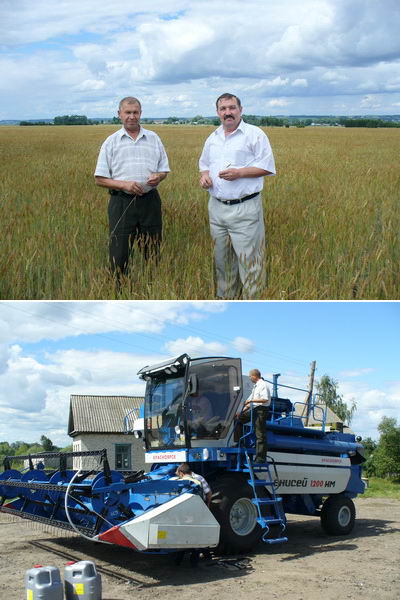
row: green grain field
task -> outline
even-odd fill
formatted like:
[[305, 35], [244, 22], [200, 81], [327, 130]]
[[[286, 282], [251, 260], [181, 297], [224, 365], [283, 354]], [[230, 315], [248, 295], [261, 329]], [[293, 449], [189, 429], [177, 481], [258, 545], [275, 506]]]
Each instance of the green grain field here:
[[[208, 231], [207, 193], [198, 186], [198, 159], [204, 141], [213, 128], [202, 126], [151, 126], [162, 138], [169, 156], [172, 172], [159, 188], [163, 200], [164, 230], [161, 262], [157, 265], [142, 263], [139, 253], [134, 254], [131, 275], [117, 295], [108, 272], [108, 252], [107, 191], [94, 185], [93, 173], [100, 144], [119, 126], [0, 127], [2, 161], [1, 196], [2, 235], [0, 242], [0, 299], [214, 299], [212, 243]], [[400, 208], [400, 129], [354, 129], [322, 128], [270, 128], [266, 130], [274, 150], [278, 175], [266, 179], [263, 196], [267, 236], [267, 287], [259, 292], [262, 299], [400, 299]]]

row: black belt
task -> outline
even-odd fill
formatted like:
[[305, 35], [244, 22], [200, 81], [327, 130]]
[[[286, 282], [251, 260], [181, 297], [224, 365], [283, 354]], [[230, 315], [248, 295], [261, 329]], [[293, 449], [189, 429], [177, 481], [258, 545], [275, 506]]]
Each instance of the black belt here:
[[110, 189], [109, 192], [110, 195], [122, 195], [122, 196], [127, 198], [131, 198], [135, 197], [142, 198], [155, 191], [155, 188], [146, 192], [141, 195], [137, 194], [132, 194], [125, 192], [122, 190]]
[[260, 192], [257, 192], [246, 196], [239, 199], [224, 200], [219, 198], [216, 198], [218, 201], [224, 204], [229, 205], [235, 205], [241, 203], [245, 201], [253, 198], [257, 196]]

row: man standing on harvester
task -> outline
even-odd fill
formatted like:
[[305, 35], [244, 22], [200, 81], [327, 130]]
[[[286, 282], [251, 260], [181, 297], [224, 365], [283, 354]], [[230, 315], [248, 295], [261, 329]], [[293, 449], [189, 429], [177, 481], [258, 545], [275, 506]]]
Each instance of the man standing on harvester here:
[[235, 432], [235, 440], [238, 441], [243, 434], [243, 424], [250, 421], [253, 413], [253, 424], [256, 437], [256, 453], [254, 463], [259, 464], [266, 462], [267, 443], [266, 440], [266, 421], [268, 413], [268, 408], [271, 403], [271, 396], [270, 391], [265, 381], [261, 376], [259, 369], [253, 369], [249, 371], [249, 376], [254, 385], [252, 392], [245, 402], [241, 413], [237, 415], [238, 421]]

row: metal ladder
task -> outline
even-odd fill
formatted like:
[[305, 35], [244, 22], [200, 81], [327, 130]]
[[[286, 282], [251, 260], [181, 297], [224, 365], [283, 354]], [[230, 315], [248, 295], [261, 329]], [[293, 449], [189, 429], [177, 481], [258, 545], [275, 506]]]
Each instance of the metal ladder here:
[[[244, 472], [248, 472], [250, 476], [249, 483], [252, 488], [254, 496], [252, 502], [256, 507], [258, 515], [257, 521], [263, 531], [261, 538], [264, 543], [273, 544], [287, 542], [288, 538], [282, 535], [286, 528], [286, 518], [282, 502], [282, 498], [275, 495], [275, 485], [271, 475], [269, 462], [253, 464], [252, 463], [247, 450], [245, 450], [245, 463]], [[279, 525], [280, 529], [280, 535], [276, 537], [268, 537], [270, 530], [270, 525]], [[266, 497], [259, 497], [257, 491], [261, 487], [267, 487], [270, 491], [270, 496]], [[262, 515], [262, 506], [271, 506], [273, 515]], [[257, 479], [254, 473], [266, 473], [266, 479]]]

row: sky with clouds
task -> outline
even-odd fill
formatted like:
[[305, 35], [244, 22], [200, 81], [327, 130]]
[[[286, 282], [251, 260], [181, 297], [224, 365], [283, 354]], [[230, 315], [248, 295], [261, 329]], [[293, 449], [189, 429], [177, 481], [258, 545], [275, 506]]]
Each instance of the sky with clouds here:
[[101, 2], [97, 0], [1, 0], [0, 11], [2, 29], [0, 43], [0, 119], [50, 118], [61, 114], [85, 114], [90, 117], [110, 117], [114, 115], [118, 100], [127, 95], [135, 95], [143, 101], [143, 116], [153, 117], [213, 115], [215, 98], [227, 90], [241, 97], [245, 113], [269, 115], [310, 114], [400, 114], [400, 3], [396, 0], [233, 0], [227, 4], [218, 0], [148, 0]]
[[[340, 393], [346, 402], [357, 401], [357, 411], [351, 426], [358, 434], [378, 439], [377, 427], [383, 416], [394, 417], [400, 422], [400, 384], [398, 338], [400, 319], [400, 303], [390, 302], [178, 302], [151, 301], [115, 302], [58, 302], [2, 301], [0, 305], [0, 441], [39, 441], [42, 433], [62, 447], [72, 441], [66, 435], [70, 394], [139, 395], [144, 394], [144, 384], [137, 376], [137, 371], [144, 366], [187, 352], [192, 356], [227, 355], [242, 358], [244, 372], [258, 367], [266, 379], [272, 379], [272, 373], [281, 373], [280, 383], [301, 388], [307, 388], [311, 360], [317, 362], [316, 379], [326, 374], [338, 381]], [[305, 394], [283, 389], [282, 396], [303, 401]]]

